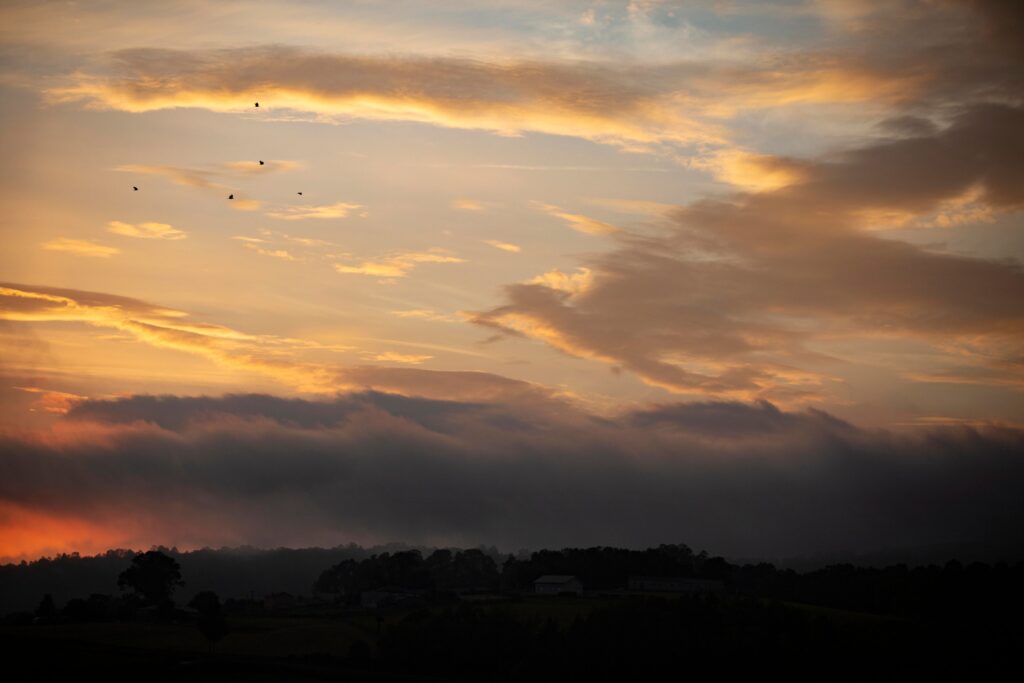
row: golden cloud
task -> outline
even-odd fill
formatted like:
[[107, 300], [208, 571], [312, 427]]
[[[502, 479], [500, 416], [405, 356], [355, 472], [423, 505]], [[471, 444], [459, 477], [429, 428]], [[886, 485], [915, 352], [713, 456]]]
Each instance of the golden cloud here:
[[58, 238], [43, 243], [42, 247], [47, 250], [71, 253], [76, 255], [93, 257], [106, 258], [119, 254], [120, 250], [116, 248], [102, 245], [85, 240], [66, 238]]
[[338, 202], [333, 204], [320, 206], [302, 206], [288, 207], [282, 210], [268, 212], [267, 215], [271, 217], [286, 220], [325, 219], [345, 218], [353, 211], [362, 207], [362, 205], [353, 203]]
[[383, 352], [372, 356], [373, 360], [385, 362], [394, 362], [406, 364], [419, 364], [434, 357], [430, 355], [410, 354], [403, 354], [395, 352]]
[[807, 178], [806, 164], [797, 161], [769, 155], [751, 153], [745, 150], [734, 149], [720, 151], [706, 157], [696, 158], [687, 163], [692, 167], [710, 171], [718, 179], [752, 192], [773, 191], [802, 181]]
[[486, 207], [484, 203], [477, 200], [469, 199], [456, 199], [451, 202], [452, 209], [453, 208], [466, 211], [483, 211]]
[[15, 386], [14, 388], [20, 391], [39, 395], [38, 399], [35, 403], [36, 408], [48, 413], [59, 414], [66, 414], [75, 404], [89, 399], [88, 398], [77, 394], [46, 389], [38, 387], [29, 387]]
[[594, 278], [591, 269], [584, 267], [579, 267], [575, 273], [565, 273], [557, 269], [552, 270], [537, 276], [528, 281], [528, 284], [536, 284], [571, 295], [578, 295], [584, 293], [592, 286]]
[[536, 206], [547, 213], [563, 220], [574, 230], [585, 234], [598, 235], [610, 234], [618, 232], [618, 228], [612, 225], [584, 215], [569, 213], [557, 206], [540, 202], [535, 202]]
[[384, 278], [397, 278], [404, 277], [419, 264], [426, 263], [464, 263], [465, 259], [449, 255], [444, 250], [436, 249], [425, 252], [405, 252], [374, 261], [364, 261], [357, 265], [333, 264], [336, 272], [346, 274], [357, 274], [374, 276]]
[[153, 346], [177, 350], [202, 356], [220, 365], [267, 375], [301, 391], [320, 392], [336, 390], [336, 370], [323, 365], [305, 362], [295, 355], [299, 350], [310, 348], [331, 349], [311, 341], [296, 340], [268, 335], [251, 335], [223, 326], [189, 320], [187, 313], [157, 306], [138, 300], [95, 292], [8, 284], [0, 287], [0, 319], [39, 322], [61, 321], [80, 322], [103, 328], [115, 329]]
[[257, 243], [246, 241], [244, 245], [261, 255], [272, 257], [287, 261], [295, 261], [296, 259], [291, 253], [286, 250], [280, 249], [269, 249], [262, 247]]
[[431, 309], [408, 309], [404, 310], [398, 310], [392, 311], [392, 314], [403, 318], [408, 318], [446, 322], [458, 322], [460, 318], [448, 315], [441, 314]]
[[136, 224], [130, 224], [119, 221], [111, 221], [108, 225], [108, 230], [113, 233], [125, 236], [146, 239], [180, 240], [186, 238], [186, 233], [168, 224], [151, 222]]
[[286, 160], [268, 161], [261, 167], [257, 161], [250, 162], [234, 161], [202, 168], [183, 167], [168, 165], [140, 164], [129, 164], [117, 166], [114, 170], [127, 173], [153, 175], [165, 177], [178, 185], [206, 190], [221, 196], [235, 195], [228, 205], [235, 210], [250, 211], [259, 210], [263, 205], [262, 201], [250, 198], [224, 181], [232, 179], [239, 179], [256, 174], [271, 173], [279, 171], [288, 171], [302, 167], [299, 162]]
[[495, 240], [484, 240], [485, 243], [497, 249], [518, 254], [522, 248], [518, 245], [506, 242]]

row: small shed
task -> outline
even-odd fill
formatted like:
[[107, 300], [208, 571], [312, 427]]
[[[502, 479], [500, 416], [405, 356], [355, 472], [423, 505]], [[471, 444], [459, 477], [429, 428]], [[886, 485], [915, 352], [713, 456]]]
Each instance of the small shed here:
[[534, 593], [540, 595], [548, 595], [571, 594], [580, 595], [583, 591], [583, 586], [581, 582], [577, 577], [570, 575], [545, 575], [540, 577], [533, 582], [534, 589]]

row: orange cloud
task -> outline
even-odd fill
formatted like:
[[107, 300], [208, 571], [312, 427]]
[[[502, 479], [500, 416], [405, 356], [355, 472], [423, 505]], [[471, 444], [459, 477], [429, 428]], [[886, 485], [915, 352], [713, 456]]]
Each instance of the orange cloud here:
[[618, 228], [612, 225], [584, 215], [574, 214], [564, 211], [560, 207], [553, 205], [539, 202], [535, 202], [536, 206], [547, 213], [563, 220], [574, 230], [585, 234], [598, 235], [609, 234], [618, 232]]
[[593, 282], [593, 273], [589, 268], [581, 267], [574, 273], [568, 274], [556, 269], [539, 275], [528, 281], [528, 284], [537, 284], [572, 295], [582, 294], [590, 288]]
[[119, 254], [120, 250], [116, 248], [98, 244], [90, 241], [67, 238], [59, 238], [43, 243], [42, 247], [47, 250], [71, 253], [76, 255], [103, 258], [107, 258]]
[[265, 166], [260, 166], [258, 161], [248, 162], [230, 162], [203, 168], [182, 167], [167, 165], [139, 164], [129, 164], [117, 166], [114, 170], [127, 173], [153, 175], [161, 176], [170, 179], [175, 184], [209, 191], [213, 194], [224, 197], [234, 194], [234, 199], [229, 202], [229, 206], [235, 210], [250, 211], [259, 210], [263, 205], [262, 201], [246, 197], [244, 193], [227, 184], [225, 180], [246, 178], [253, 175], [283, 171], [289, 171], [301, 167], [299, 162], [283, 160], [265, 162]]
[[338, 202], [333, 204], [320, 206], [302, 206], [288, 207], [282, 210], [267, 212], [268, 216], [284, 220], [296, 220], [345, 218], [353, 211], [363, 207], [359, 204]]
[[[350, 352], [356, 350], [351, 346], [322, 343], [314, 340], [250, 334], [225, 326], [191, 320], [186, 312], [157, 306], [137, 299], [95, 292], [13, 284], [0, 284], [0, 320], [31, 322], [78, 322], [98, 327], [118, 330], [145, 344], [192, 354], [224, 367], [262, 374], [300, 392], [319, 393], [372, 389], [449, 399], [483, 396], [519, 396], [525, 393], [547, 394], [545, 390], [535, 385], [482, 372], [436, 372], [369, 365], [349, 366], [331, 362], [307, 360], [304, 352]], [[376, 361], [415, 365], [432, 357], [425, 354], [407, 354], [385, 351], [368, 355]], [[408, 344], [472, 355], [480, 354], [426, 344]], [[410, 317], [427, 317], [423, 311], [415, 311]], [[50, 402], [57, 408], [59, 402], [55, 396]], [[386, 340], [390, 344], [407, 342]], [[70, 395], [61, 400], [74, 401]]]
[[287, 261], [295, 261], [296, 259], [292, 254], [285, 250], [281, 249], [269, 249], [262, 247], [257, 243], [246, 241], [245, 246], [262, 255], [280, 259]]
[[320, 392], [337, 390], [337, 368], [304, 361], [297, 354], [306, 349], [338, 350], [333, 347], [306, 340], [297, 340], [266, 335], [251, 335], [223, 326], [189, 320], [187, 313], [160, 307], [139, 300], [92, 292], [9, 284], [0, 286], [0, 320], [47, 322], [56, 321], [80, 322], [127, 333], [138, 340], [157, 347], [172, 349], [202, 356], [220, 365], [267, 375], [301, 391]]
[[146, 239], [180, 240], [186, 238], [186, 233], [168, 224], [152, 222], [137, 224], [130, 224], [118, 221], [111, 221], [108, 225], [108, 230], [113, 233], [125, 236]]
[[735, 149], [720, 151], [708, 157], [695, 158], [687, 164], [693, 167], [710, 171], [716, 178], [749, 191], [774, 191], [807, 179], [806, 165], [796, 161], [768, 155], [757, 154], [742, 150]]
[[35, 387], [24, 387], [16, 386], [14, 388], [24, 392], [38, 394], [40, 398], [34, 403], [35, 407], [45, 412], [57, 414], [64, 414], [77, 403], [87, 399], [87, 397], [71, 393], [51, 390]]
[[586, 203], [595, 205], [621, 213], [630, 214], [660, 216], [679, 208], [678, 204], [670, 204], [646, 200], [621, 199], [599, 198], [588, 198]]
[[406, 364], [419, 364], [434, 357], [430, 355], [412, 354], [403, 354], [395, 352], [383, 352], [372, 356], [372, 360], [387, 362], [394, 362]]
[[357, 265], [334, 264], [334, 268], [338, 273], [367, 275], [385, 278], [397, 278], [404, 277], [419, 264], [426, 263], [464, 263], [465, 259], [449, 255], [444, 250], [435, 249], [427, 252], [407, 252], [394, 255], [375, 261], [364, 261]]
[[482, 211], [486, 209], [485, 204], [479, 201], [471, 199], [456, 199], [451, 202], [452, 209], [453, 208], [466, 211]]
[[497, 249], [518, 254], [521, 250], [521, 247], [515, 244], [494, 240], [484, 240], [485, 243]]
[[461, 319], [448, 315], [440, 314], [430, 309], [408, 309], [406, 310], [398, 310], [392, 311], [392, 314], [403, 318], [411, 318], [434, 321], [451, 322], [456, 322]]

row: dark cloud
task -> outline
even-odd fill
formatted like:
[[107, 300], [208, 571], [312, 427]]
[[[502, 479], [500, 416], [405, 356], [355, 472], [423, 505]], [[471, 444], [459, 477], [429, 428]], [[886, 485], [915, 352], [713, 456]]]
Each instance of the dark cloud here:
[[995, 39], [1000, 47], [1020, 57], [1024, 57], [1024, 6], [1016, 0], [967, 0], [967, 4], [978, 13], [983, 20], [988, 34]]
[[848, 435], [855, 434], [858, 430], [846, 422], [819, 410], [810, 410], [800, 413], [782, 411], [766, 400], [751, 404], [724, 402], [716, 402], [662, 405], [635, 411], [628, 415], [629, 424], [638, 427], [671, 428], [696, 436], [704, 436], [736, 441], [746, 438], [761, 438], [767, 435], [797, 432], [832, 433]]
[[129, 521], [146, 529], [141, 543], [298, 545], [312, 541], [389, 540], [430, 543], [493, 543], [506, 548], [606, 543], [637, 546], [678, 540], [726, 553], [768, 555], [962, 541], [1016, 542], [1024, 538], [1024, 503], [1018, 493], [1024, 482], [1024, 432], [1003, 428], [948, 428], [904, 434], [866, 431], [818, 412], [790, 413], [766, 403], [750, 405], [731, 403], [655, 406], [612, 418], [594, 416], [576, 409], [524, 411], [520, 406], [444, 402], [367, 393], [314, 402], [248, 395], [219, 398], [137, 397], [79, 404], [50, 437], [4, 435], [0, 444], [0, 502], [118, 528]]
[[[827, 378], [829, 359], [813, 349], [815, 342], [838, 339], [912, 339], [930, 346], [934, 361], [1012, 370], [1024, 336], [1024, 274], [1019, 265], [932, 251], [873, 232], [893, 217], [944, 216], [949, 222], [971, 202], [996, 210], [1018, 209], [1024, 202], [1024, 108], [982, 104], [965, 110], [947, 127], [933, 134], [886, 141], [805, 166], [803, 180], [781, 190], [698, 201], [676, 212], [665, 236], [620, 235], [620, 248], [584, 263], [594, 275], [588, 289], [573, 293], [539, 281], [507, 286], [507, 303], [477, 316], [476, 323], [540, 339], [572, 355], [603, 360], [633, 371], [649, 383], [680, 391], [722, 396], [784, 398], [816, 395]], [[1024, 382], [1018, 366], [1015, 382]]]
[[449, 371], [367, 365], [346, 368], [339, 371], [339, 379], [345, 386], [412, 395], [444, 400], [486, 401], [499, 400], [507, 402], [544, 402], [551, 398], [552, 391], [543, 386], [490, 373], [475, 371]]
[[810, 182], [793, 190], [796, 199], [803, 202], [814, 200], [833, 210], [884, 208], [922, 212], [932, 210], [936, 202], [962, 194], [975, 185], [980, 186], [985, 201], [998, 208], [1020, 208], [1024, 203], [1024, 108], [995, 104], [980, 104], [964, 109], [947, 128], [937, 133], [873, 145], [847, 152], [831, 163], [823, 163], [815, 167]]

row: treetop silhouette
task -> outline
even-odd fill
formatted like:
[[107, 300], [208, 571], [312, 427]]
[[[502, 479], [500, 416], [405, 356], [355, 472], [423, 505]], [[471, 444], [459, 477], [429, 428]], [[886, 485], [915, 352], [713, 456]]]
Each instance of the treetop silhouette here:
[[185, 585], [181, 577], [180, 566], [176, 560], [159, 551], [150, 551], [136, 555], [130, 566], [118, 576], [118, 587], [123, 590], [130, 589], [147, 603], [157, 605], [169, 602], [176, 588]]

